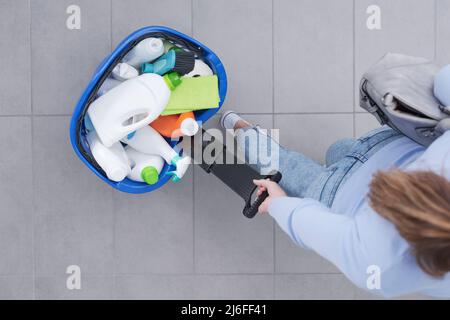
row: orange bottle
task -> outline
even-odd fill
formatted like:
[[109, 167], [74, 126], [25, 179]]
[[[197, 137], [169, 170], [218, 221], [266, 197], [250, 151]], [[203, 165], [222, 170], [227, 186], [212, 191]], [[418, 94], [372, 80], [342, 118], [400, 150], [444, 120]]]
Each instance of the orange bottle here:
[[162, 135], [169, 138], [178, 138], [184, 136], [192, 136], [196, 134], [199, 128], [199, 126], [195, 119], [194, 112], [187, 112], [185, 113], [171, 115], [161, 116], [160, 115], [157, 119], [150, 123], [150, 126], [157, 131]]

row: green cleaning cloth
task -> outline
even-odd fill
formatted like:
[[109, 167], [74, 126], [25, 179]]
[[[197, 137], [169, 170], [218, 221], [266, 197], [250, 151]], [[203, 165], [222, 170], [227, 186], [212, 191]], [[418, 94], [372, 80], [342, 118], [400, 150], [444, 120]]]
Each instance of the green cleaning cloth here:
[[220, 99], [218, 89], [218, 79], [216, 75], [211, 76], [191, 77], [183, 77], [181, 84], [176, 87], [172, 92], [168, 103], [161, 115], [167, 115], [178, 114], [192, 111], [217, 108], [219, 105]]

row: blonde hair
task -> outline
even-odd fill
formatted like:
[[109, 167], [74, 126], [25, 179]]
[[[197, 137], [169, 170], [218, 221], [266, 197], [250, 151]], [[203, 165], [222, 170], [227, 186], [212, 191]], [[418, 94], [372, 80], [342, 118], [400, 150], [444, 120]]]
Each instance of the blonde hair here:
[[369, 197], [371, 207], [379, 214], [394, 224], [402, 237], [411, 245], [412, 253], [421, 269], [428, 274], [435, 277], [443, 277], [450, 269], [450, 182], [443, 177], [431, 171], [406, 172], [396, 169], [385, 172], [378, 172], [371, 181]]

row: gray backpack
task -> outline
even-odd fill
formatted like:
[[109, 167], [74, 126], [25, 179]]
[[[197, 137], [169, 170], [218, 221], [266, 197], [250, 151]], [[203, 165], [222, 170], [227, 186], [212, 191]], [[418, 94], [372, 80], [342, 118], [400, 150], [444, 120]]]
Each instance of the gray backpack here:
[[445, 131], [450, 129], [450, 106], [441, 106], [433, 93], [434, 77], [440, 68], [424, 58], [419, 58], [398, 54], [388, 53], [364, 74], [360, 84], [360, 106], [375, 116], [382, 125], [386, 124], [407, 136], [421, 145], [428, 146]]

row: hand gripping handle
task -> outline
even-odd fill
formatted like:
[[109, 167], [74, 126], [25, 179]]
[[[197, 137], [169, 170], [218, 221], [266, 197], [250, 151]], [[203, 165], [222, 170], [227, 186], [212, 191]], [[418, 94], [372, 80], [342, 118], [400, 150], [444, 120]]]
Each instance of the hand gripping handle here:
[[[267, 191], [265, 191], [260, 195], [252, 202], [251, 196], [255, 191], [257, 187], [255, 186], [253, 189], [252, 193], [250, 193], [249, 197], [246, 201], [245, 208], [244, 206], [243, 212], [244, 216], [248, 218], [252, 218], [257, 214], [259, 207], [269, 195]], [[280, 172], [276, 172], [263, 178], [264, 179], [269, 179], [277, 183], [281, 180], [282, 176]]]

